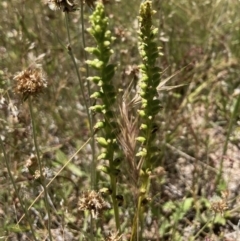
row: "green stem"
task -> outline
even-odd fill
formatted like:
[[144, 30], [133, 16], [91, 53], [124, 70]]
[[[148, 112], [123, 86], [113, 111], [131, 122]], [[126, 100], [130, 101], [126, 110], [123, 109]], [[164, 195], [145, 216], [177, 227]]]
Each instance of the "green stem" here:
[[21, 207], [24, 211], [26, 217], [30, 227], [32, 235], [34, 240], [37, 241], [37, 238], [36, 238], [33, 226], [33, 223], [30, 216], [29, 215], [27, 208], [26, 208], [22, 199], [18, 192], [17, 187], [11, 172], [10, 165], [9, 166], [10, 161], [5, 150], [3, 142], [0, 136], [0, 143], [3, 155], [7, 169], [11, 182], [14, 188], [16, 194], [19, 200]]
[[33, 137], [35, 150], [36, 150], [37, 159], [40, 173], [41, 183], [43, 187], [44, 191], [44, 196], [45, 206], [47, 211], [48, 217], [48, 229], [49, 237], [50, 241], [52, 241], [51, 226], [51, 219], [50, 206], [48, 200], [48, 194], [45, 179], [43, 172], [42, 162], [41, 161], [40, 154], [37, 142], [36, 128], [35, 123], [33, 110], [32, 105], [32, 100], [30, 96], [28, 100], [28, 101], [30, 112], [32, 127]]
[[133, 241], [138, 240], [139, 219], [141, 215], [141, 210], [142, 196], [139, 196], [138, 200], [137, 209], [135, 213], [133, 224], [132, 228], [131, 237], [130, 241]]
[[[121, 233], [120, 222], [119, 215], [119, 211], [118, 202], [116, 198], [117, 192], [117, 182], [116, 178], [117, 178], [115, 174], [114, 173], [110, 173], [109, 175], [110, 177], [110, 181], [112, 193], [111, 196], [113, 205], [114, 215], [115, 220], [116, 228], [119, 234]], [[116, 168], [113, 165], [114, 151], [112, 150], [114, 150], [113, 146], [110, 145], [108, 148], [107, 153], [109, 153], [109, 166], [110, 170], [114, 170]]]
[[116, 199], [116, 192], [117, 194], [116, 185], [116, 177], [114, 175], [110, 175], [111, 186], [112, 190], [112, 198], [114, 213], [115, 218], [116, 228], [120, 235], [121, 232], [120, 225], [119, 212], [118, 203]]

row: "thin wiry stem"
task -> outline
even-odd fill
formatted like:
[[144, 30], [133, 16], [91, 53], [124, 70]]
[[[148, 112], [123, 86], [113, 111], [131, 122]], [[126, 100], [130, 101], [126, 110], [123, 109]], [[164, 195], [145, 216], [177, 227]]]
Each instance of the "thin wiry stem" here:
[[72, 51], [71, 41], [70, 37], [69, 28], [68, 18], [68, 14], [69, 13], [65, 12], [65, 21], [67, 30], [68, 40], [68, 52], [74, 65], [75, 70], [77, 74], [77, 77], [78, 79], [81, 92], [84, 101], [84, 105], [86, 106], [88, 118], [90, 123], [90, 117], [89, 108], [88, 108], [89, 106], [87, 102], [86, 97], [84, 90], [84, 85], [82, 81], [80, 73], [77, 65], [76, 62], [74, 55]]
[[[81, 31], [82, 41], [83, 46], [84, 50], [86, 46], [85, 35], [85, 31], [84, 16], [84, 11], [83, 2], [82, 0], [80, 1], [81, 5], [80, 4], [81, 8], [81, 27], [82, 33]], [[89, 68], [88, 64], [85, 63], [85, 67], [87, 72], [87, 76], [89, 76]], [[87, 85], [88, 91], [89, 97], [90, 95], [90, 84], [88, 80]], [[84, 51], [84, 60], [87, 60], [87, 53], [88, 52]]]
[[45, 205], [47, 211], [48, 217], [48, 229], [49, 237], [50, 241], [52, 241], [51, 226], [51, 220], [50, 207], [48, 201], [47, 186], [46, 188], [45, 178], [43, 172], [42, 163], [40, 158], [40, 154], [37, 142], [36, 128], [35, 123], [33, 110], [31, 97], [28, 100], [30, 112], [32, 127], [33, 137], [35, 150], [36, 150], [37, 159], [40, 173], [41, 183], [43, 187], [44, 191], [44, 195]]
[[[86, 46], [85, 35], [84, 14], [83, 0], [80, 0], [81, 16], [81, 30], [82, 42], [84, 50], [84, 58], [85, 66], [87, 73], [87, 78], [89, 75], [89, 68], [88, 64], [86, 64], [87, 57], [87, 53], [85, 50]], [[96, 185], [96, 171], [95, 152], [95, 142], [94, 138], [92, 138], [91, 143], [92, 156], [91, 165], [91, 188], [94, 189]], [[95, 240], [94, 235], [94, 221], [92, 216], [91, 214], [91, 219], [90, 223], [91, 227], [90, 232], [91, 240], [93, 241]], [[91, 118], [89, 120], [91, 135], [92, 136], [94, 135], [93, 124], [93, 117], [91, 114]], [[88, 96], [90, 96], [90, 84], [88, 80], [87, 83]]]
[[[89, 67], [87, 63], [86, 65], [86, 61], [88, 57], [87, 55], [87, 51], [85, 51], [86, 46], [85, 35], [84, 15], [84, 13], [83, 0], [80, 0], [81, 14], [81, 27], [82, 31], [81, 32], [83, 48], [84, 48], [84, 59], [87, 77], [89, 77]], [[91, 186], [93, 190], [96, 186], [96, 172], [95, 153], [95, 142], [94, 138], [92, 138], [91, 145], [92, 152], [91, 171]], [[94, 132], [93, 127], [93, 117], [91, 114], [91, 118], [89, 123], [90, 125], [91, 136], [93, 136]], [[88, 80], [87, 83], [88, 96], [92, 95], [91, 94], [90, 86], [90, 82]]]
[[[83, 96], [84, 103], [87, 110], [87, 114], [90, 127], [91, 135], [92, 137], [93, 135], [93, 130], [92, 117], [90, 114], [89, 108], [89, 104], [87, 103], [86, 98], [84, 91], [84, 85], [83, 85], [79, 70], [78, 69], [73, 52], [72, 51], [70, 35], [68, 18], [68, 14], [69, 13], [65, 12], [65, 19], [67, 31], [68, 41], [69, 43], [68, 52], [74, 65], [77, 76], [79, 83], [80, 88], [82, 96]], [[92, 152], [92, 156], [91, 175], [91, 186], [93, 187], [95, 186], [96, 174], [95, 155], [94, 156], [95, 151], [95, 147], [94, 149], [95, 143], [93, 138], [91, 142]], [[82, 30], [83, 42], [85, 46], [84, 30], [84, 28], [83, 21], [84, 23], [83, 14], [83, 5], [81, 1], [81, 10], [82, 26], [83, 32]], [[91, 216], [91, 240], [94, 240], [93, 227], [93, 220]], [[89, 82], [87, 82], [88, 94], [89, 97], [90, 95], [90, 89]], [[86, 53], [84, 57], [86, 58]]]
[[[92, 131], [92, 121], [89, 108], [89, 104], [88, 104], [84, 90], [84, 85], [76, 62], [75, 59], [74, 55], [72, 51], [70, 35], [69, 30], [68, 18], [68, 14], [69, 13], [65, 12], [65, 19], [66, 25], [68, 36], [68, 41], [69, 43], [68, 48], [68, 52], [74, 65], [75, 70], [77, 75], [77, 79], [78, 79], [81, 92], [81, 94], [83, 98], [84, 104], [86, 108], [88, 119], [91, 129]], [[93, 133], [91, 133], [92, 135], [93, 137]]]
[[16, 194], [19, 200], [21, 207], [24, 211], [26, 217], [30, 227], [32, 235], [34, 240], [37, 241], [37, 239], [35, 235], [35, 232], [33, 226], [33, 222], [32, 222], [27, 209], [26, 208], [22, 199], [21, 196], [18, 191], [16, 184], [12, 175], [10, 165], [9, 166], [10, 161], [8, 156], [5, 150], [3, 142], [0, 136], [0, 143], [3, 155], [9, 176], [12, 184], [14, 188]]

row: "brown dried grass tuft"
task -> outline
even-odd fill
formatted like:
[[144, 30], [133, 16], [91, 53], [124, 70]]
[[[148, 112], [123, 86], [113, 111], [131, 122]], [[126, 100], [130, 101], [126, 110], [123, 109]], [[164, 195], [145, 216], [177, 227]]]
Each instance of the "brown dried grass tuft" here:
[[138, 119], [135, 114], [134, 116], [132, 113], [134, 110], [133, 106], [132, 101], [128, 101], [128, 92], [126, 91], [119, 106], [120, 118], [119, 117], [120, 133], [118, 139], [121, 145], [126, 159], [128, 164], [129, 168], [127, 168], [128, 177], [134, 181], [134, 184], [137, 184], [138, 180], [139, 171], [138, 171], [136, 159], [136, 153], [137, 143], [136, 139], [138, 135], [139, 131], [138, 124]]

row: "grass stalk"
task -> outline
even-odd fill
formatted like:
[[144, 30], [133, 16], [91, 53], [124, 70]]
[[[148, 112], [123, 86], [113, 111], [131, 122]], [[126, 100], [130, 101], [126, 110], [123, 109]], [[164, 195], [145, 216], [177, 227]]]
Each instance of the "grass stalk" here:
[[130, 241], [141, 240], [140, 237], [142, 237], [142, 232], [143, 231], [139, 232], [139, 223], [141, 220], [141, 213], [142, 215], [141, 209], [142, 197], [139, 197], [138, 200], [137, 207], [136, 209], [134, 218], [132, 228], [131, 237]]
[[37, 132], [35, 122], [34, 113], [32, 105], [32, 98], [31, 96], [28, 100], [29, 107], [31, 120], [32, 125], [32, 129], [34, 145], [37, 157], [38, 165], [40, 173], [41, 184], [42, 184], [44, 191], [44, 196], [45, 206], [47, 211], [48, 219], [48, 232], [50, 241], [52, 241], [51, 226], [51, 217], [50, 206], [48, 198], [48, 193], [47, 189], [46, 182], [43, 171], [42, 161], [41, 161], [39, 149], [37, 141]]
[[[84, 86], [77, 64], [75, 60], [74, 54], [72, 50], [69, 26], [69, 13], [65, 11], [65, 22], [67, 31], [68, 43], [68, 52], [73, 63], [75, 71], [76, 71], [77, 77], [79, 83], [81, 94], [83, 98], [84, 104], [86, 108], [88, 120], [90, 127], [91, 137], [94, 133], [93, 126], [92, 114], [91, 116], [89, 109], [89, 104], [87, 101], [86, 95], [84, 91]], [[95, 143], [93, 137], [91, 143], [92, 153], [91, 172], [91, 184], [92, 188], [94, 188], [96, 184], [96, 172], [95, 153]], [[85, 47], [84, 27], [83, 11], [82, 0], [81, 2], [81, 6], [82, 30], [82, 38], [83, 44]], [[90, 96], [90, 88], [89, 81], [87, 81], [87, 84], [88, 96]], [[89, 71], [87, 63], [86, 65], [87, 71], [87, 75], [89, 75]], [[85, 52], [84, 57], [86, 60], [86, 54]]]
[[[88, 59], [87, 51], [85, 51], [86, 46], [85, 33], [85, 27], [84, 14], [84, 10], [83, 1], [80, 1], [81, 17], [81, 30], [82, 42], [84, 50], [84, 59], [86, 71], [86, 75], [87, 79], [90, 75], [89, 72], [89, 67], [87, 63], [86, 64], [87, 57]], [[96, 171], [95, 152], [95, 142], [93, 137], [91, 140], [92, 157], [91, 164], [91, 188], [94, 189], [96, 188]], [[90, 124], [91, 137], [92, 136], [94, 135], [93, 124], [93, 115], [89, 115], [91, 116], [89, 124]], [[88, 97], [91, 93], [90, 86], [90, 82], [88, 79], [87, 84]]]
[[[74, 65], [78, 80], [81, 92], [87, 112], [88, 119], [90, 128], [91, 135], [92, 137], [94, 133], [93, 128], [93, 123], [92, 116], [90, 113], [89, 109], [89, 105], [87, 102], [84, 90], [84, 85], [83, 85], [79, 70], [78, 69], [73, 52], [72, 51], [70, 34], [69, 25], [69, 17], [68, 12], [65, 12], [65, 20], [66, 26], [69, 45], [68, 48], [68, 52]], [[91, 142], [92, 156], [90, 172], [91, 172], [91, 187], [95, 189], [96, 183], [96, 173], [95, 152], [95, 142], [93, 137], [91, 140]], [[81, 0], [81, 13], [82, 39], [83, 46], [85, 49], [85, 38], [84, 31], [85, 33], [84, 26], [84, 18], [83, 3]], [[91, 219], [90, 223], [91, 227], [90, 232], [91, 240], [93, 241], [94, 239], [94, 221], [92, 216], [91, 214]], [[90, 96], [90, 85], [88, 80], [87, 82], [87, 86], [88, 96]], [[87, 64], [85, 64], [87, 71], [87, 77], [89, 74], [89, 68]], [[84, 59], [86, 60], [87, 56], [86, 55], [86, 51], [84, 51]]]
[[67, 49], [73, 63], [77, 76], [78, 81], [79, 83], [81, 94], [83, 98], [84, 104], [87, 110], [87, 113], [89, 121], [90, 123], [91, 117], [90, 119], [90, 114], [88, 108], [89, 110], [89, 104], [87, 102], [86, 96], [84, 90], [84, 85], [78, 68], [73, 51], [72, 50], [70, 34], [69, 25], [69, 13], [67, 12], [65, 12], [65, 22], [67, 31], [68, 43]]

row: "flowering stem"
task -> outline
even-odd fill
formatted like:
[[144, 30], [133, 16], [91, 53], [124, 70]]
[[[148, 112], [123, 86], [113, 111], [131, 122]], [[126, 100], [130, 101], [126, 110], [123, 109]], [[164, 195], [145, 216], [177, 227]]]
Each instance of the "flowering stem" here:
[[154, 141], [155, 137], [155, 133], [158, 128], [157, 124], [155, 122], [155, 117], [159, 112], [161, 104], [158, 95], [157, 87], [160, 83], [160, 69], [157, 65], [156, 62], [159, 55], [156, 38], [157, 30], [153, 25], [152, 17], [153, 13], [151, 1], [145, 1], [140, 5], [139, 20], [139, 36], [138, 38], [139, 52], [142, 59], [142, 64], [140, 65], [141, 77], [139, 85], [139, 94], [141, 98], [141, 107], [138, 112], [140, 117], [141, 122], [139, 135], [136, 139], [141, 143], [141, 147], [136, 155], [141, 159], [138, 164], [140, 173], [139, 177], [139, 194], [137, 208], [133, 223], [131, 238], [131, 241], [135, 240], [138, 234], [138, 239], [140, 239], [144, 228], [141, 228], [141, 233], [139, 233], [139, 221], [142, 220], [144, 209], [144, 202], [149, 200], [148, 196], [150, 184], [150, 178], [154, 163], [158, 157], [159, 153]]
[[50, 241], [52, 241], [51, 226], [51, 220], [50, 207], [48, 202], [48, 198], [47, 189], [44, 176], [43, 173], [42, 165], [40, 157], [40, 153], [38, 148], [36, 132], [36, 128], [34, 118], [34, 114], [33, 112], [31, 96], [28, 99], [28, 101], [30, 112], [32, 127], [33, 137], [35, 150], [36, 150], [37, 159], [40, 173], [41, 184], [42, 184], [44, 190], [44, 194], [45, 206], [47, 211], [48, 217], [48, 229], [49, 237]]

